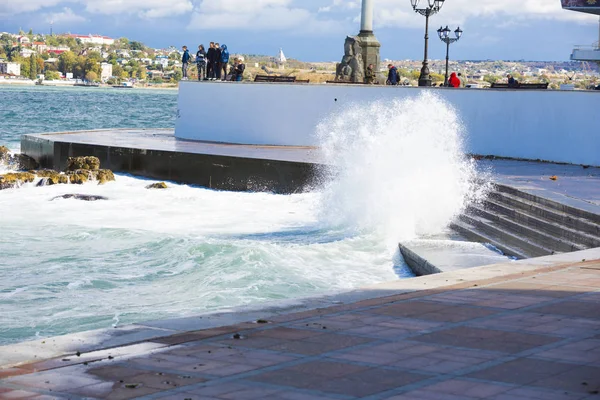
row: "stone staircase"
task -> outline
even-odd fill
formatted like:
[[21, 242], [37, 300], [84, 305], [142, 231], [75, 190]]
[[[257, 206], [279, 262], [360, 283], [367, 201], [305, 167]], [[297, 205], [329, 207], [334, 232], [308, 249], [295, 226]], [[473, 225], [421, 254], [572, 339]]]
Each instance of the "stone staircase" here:
[[470, 206], [450, 227], [469, 240], [490, 244], [500, 250], [506, 255], [522, 259], [600, 247], [600, 215], [521, 191], [508, 186], [497, 184], [486, 200], [482, 204]]

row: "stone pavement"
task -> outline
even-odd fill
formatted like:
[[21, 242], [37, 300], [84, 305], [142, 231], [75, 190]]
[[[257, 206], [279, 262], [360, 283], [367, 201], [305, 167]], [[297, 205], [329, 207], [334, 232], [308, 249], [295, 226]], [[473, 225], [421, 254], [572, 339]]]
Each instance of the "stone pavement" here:
[[[58, 358], [7, 369], [0, 369], [0, 399], [102, 398], [111, 399], [289, 399], [351, 399], [355, 398], [409, 400], [449, 399], [538, 400], [600, 400], [600, 260], [556, 265], [541, 265], [530, 271], [517, 271], [507, 275], [455, 283], [445, 286], [276, 317], [270, 320], [184, 333], [120, 347]], [[428, 276], [416, 280], [426, 287]]]

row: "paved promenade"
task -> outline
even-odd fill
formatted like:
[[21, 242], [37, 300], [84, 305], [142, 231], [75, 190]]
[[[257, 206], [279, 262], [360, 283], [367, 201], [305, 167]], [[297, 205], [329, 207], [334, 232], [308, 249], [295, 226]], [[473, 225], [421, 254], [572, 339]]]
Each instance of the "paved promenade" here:
[[271, 318], [267, 323], [245, 323], [227, 327], [182, 333], [90, 353], [72, 354], [15, 368], [0, 369], [0, 399], [98, 398], [115, 399], [143, 398], [148, 399], [351, 399], [355, 398], [404, 400], [463, 399], [523, 400], [595, 400], [600, 398], [600, 259], [584, 261], [581, 257], [598, 256], [598, 250], [515, 263], [484, 267], [412, 279], [410, 285], [422, 288], [398, 294]]

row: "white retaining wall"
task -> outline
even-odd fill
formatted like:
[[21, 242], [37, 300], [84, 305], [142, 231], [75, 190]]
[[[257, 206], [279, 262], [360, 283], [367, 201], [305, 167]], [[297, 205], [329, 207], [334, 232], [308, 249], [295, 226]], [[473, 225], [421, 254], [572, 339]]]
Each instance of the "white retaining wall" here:
[[175, 136], [183, 139], [252, 144], [319, 146], [314, 134], [319, 121], [349, 104], [416, 96], [423, 90], [432, 90], [456, 107], [467, 128], [466, 151], [476, 154], [542, 160], [600, 166], [600, 92], [485, 90], [472, 89], [418, 88], [340, 85], [310, 85], [190, 82], [180, 83], [178, 113]]

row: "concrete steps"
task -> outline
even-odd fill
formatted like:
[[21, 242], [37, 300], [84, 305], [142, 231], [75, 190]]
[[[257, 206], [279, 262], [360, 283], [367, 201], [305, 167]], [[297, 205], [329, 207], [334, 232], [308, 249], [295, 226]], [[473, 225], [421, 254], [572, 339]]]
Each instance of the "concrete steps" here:
[[480, 204], [470, 206], [450, 227], [471, 240], [490, 244], [506, 254], [520, 259], [583, 250], [590, 248], [600, 247], [600, 215], [528, 193], [503, 185], [496, 185], [494, 190], [485, 201]]

